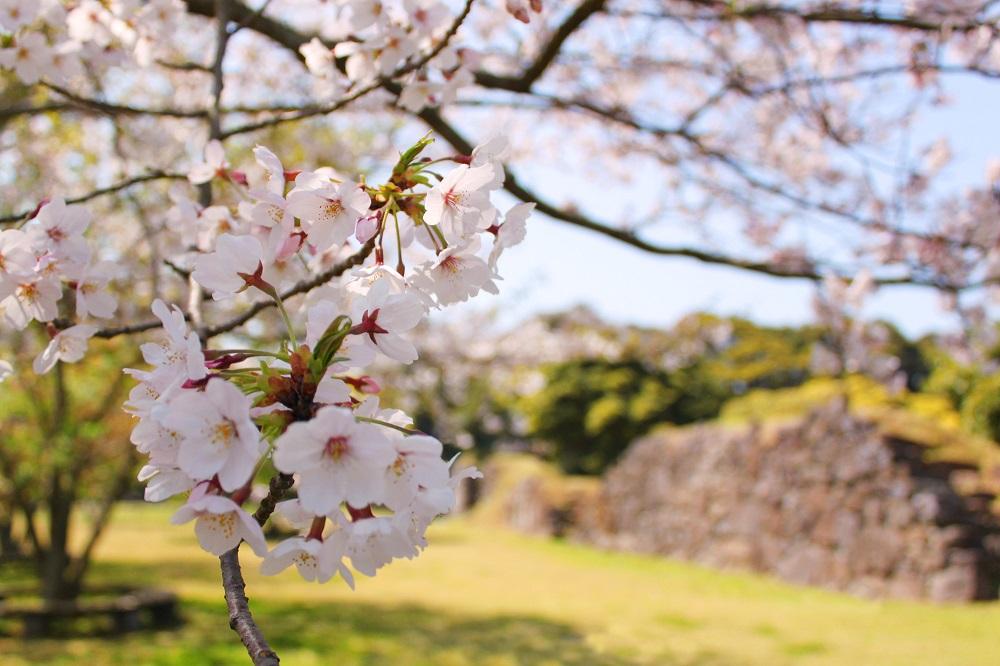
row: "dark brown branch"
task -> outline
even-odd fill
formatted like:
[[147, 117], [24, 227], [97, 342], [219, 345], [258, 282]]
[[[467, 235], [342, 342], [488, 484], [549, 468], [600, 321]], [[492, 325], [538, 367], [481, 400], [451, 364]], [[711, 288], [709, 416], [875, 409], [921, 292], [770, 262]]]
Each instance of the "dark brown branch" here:
[[[143, 175], [135, 176], [106, 187], [97, 189], [83, 195], [66, 199], [67, 204], [82, 203], [104, 195], [115, 193], [137, 184], [165, 179], [181, 180], [185, 179], [187, 175], [160, 171], [155, 171]], [[6, 224], [19, 222], [27, 218], [34, 209], [0, 217], [0, 224]]]
[[[546, 106], [532, 105], [519, 105], [515, 102], [490, 100], [486, 103], [542, 112], [550, 109], [574, 112], [582, 112], [603, 121], [609, 121], [627, 128], [659, 138], [678, 137], [682, 139], [704, 158], [719, 162], [751, 187], [784, 200], [806, 210], [812, 210], [833, 216], [843, 221], [867, 230], [882, 231], [927, 242], [940, 243], [959, 250], [971, 249], [975, 246], [966, 239], [955, 238], [940, 234], [892, 227], [878, 220], [865, 217], [823, 201], [816, 201], [789, 191], [777, 184], [762, 179], [753, 174], [742, 164], [730, 155], [707, 146], [703, 139], [686, 128], [687, 120], [679, 128], [659, 127], [641, 123], [623, 110], [602, 107], [585, 100], [565, 99], [550, 95], [534, 93], [529, 97], [545, 102]], [[476, 100], [472, 100], [467, 104], [475, 106]]]
[[211, 74], [211, 69], [208, 67], [199, 63], [191, 62], [173, 62], [162, 60], [156, 60], [156, 64], [157, 64], [167, 69], [189, 72], [193, 71]]
[[[261, 14], [255, 15], [256, 11], [239, 2], [232, 0], [227, 0], [225, 4], [228, 19], [270, 38], [280, 44], [293, 51], [299, 57], [299, 48], [311, 40], [313, 35], [305, 35], [282, 22]], [[215, 0], [185, 0], [189, 13], [214, 18], [216, 14]]]
[[294, 479], [292, 475], [280, 473], [272, 477], [269, 482], [268, 493], [262, 501], [253, 516], [262, 527], [270, 517], [274, 511], [278, 502], [282, 499], [287, 491], [292, 487]]
[[0, 108], [0, 122], [5, 120], [24, 115], [33, 115], [70, 110], [74, 109], [73, 105], [66, 103], [45, 103], [34, 106], [12, 106]]
[[970, 32], [989, 24], [975, 19], [961, 22], [950, 22], [946, 20], [933, 20], [906, 13], [890, 14], [872, 10], [836, 6], [832, 3], [811, 10], [790, 5], [754, 4], [735, 6], [727, 0], [687, 0], [690, 5], [707, 10], [703, 12], [687, 14], [667, 12], [614, 10], [613, 15], [693, 21], [728, 21], [766, 18], [781, 19], [795, 19], [810, 23], [835, 23], [904, 29], [919, 32], [937, 33], [947, 31]]
[[[306, 107], [289, 116], [279, 116], [243, 125], [226, 131], [220, 135], [224, 138], [286, 123], [332, 113], [341, 109], [360, 98], [381, 88], [385, 88], [392, 82], [410, 72], [415, 71], [423, 67], [446, 47], [464, 22], [471, 10], [474, 0], [466, 0], [462, 11], [454, 19], [448, 29], [431, 49], [415, 58], [404, 63], [390, 74], [379, 78], [349, 93], [337, 101], [321, 106]], [[301, 53], [296, 52], [297, 56], [302, 59]], [[342, 68], [344, 63], [338, 63]]]
[[[507, 170], [504, 189], [522, 201], [536, 203], [536, 210], [551, 217], [611, 238], [646, 252], [663, 256], [685, 257], [706, 263], [720, 265], [782, 278], [798, 278], [818, 281], [823, 278], [823, 273], [815, 268], [788, 268], [765, 262], [751, 261], [688, 247], [668, 246], [652, 243], [638, 236], [632, 230], [616, 228], [592, 219], [577, 211], [558, 207], [545, 201], [536, 193], [521, 185], [514, 174]], [[474, 146], [466, 139], [434, 109], [425, 109], [417, 115], [430, 127], [449, 142], [458, 152], [468, 154]], [[923, 280], [911, 277], [876, 278], [875, 283], [885, 286], [911, 284], [940, 288], [944, 286], [933, 280]], [[970, 284], [949, 286], [958, 290], [982, 286]]]
[[[313, 277], [301, 281], [281, 294], [281, 299], [285, 301], [293, 297], [307, 292], [328, 282], [332, 279], [341, 275], [349, 269], [361, 264], [371, 253], [374, 248], [374, 238], [362, 246], [359, 250], [344, 261], [329, 269]], [[259, 301], [244, 312], [221, 324], [206, 328], [203, 337], [207, 339], [235, 329], [248, 321], [264, 310], [276, 307], [275, 300]]]
[[239, 546], [220, 556], [223, 587], [229, 615], [230, 626], [239, 636], [255, 666], [278, 666], [279, 658], [271, 648], [253, 619], [245, 591], [245, 584], [238, 556]]
[[[341, 275], [349, 269], [361, 264], [370, 254], [374, 248], [374, 241], [369, 241], [355, 253], [342, 262], [315, 276], [301, 281], [281, 294], [282, 301], [309, 291], [328, 282], [332, 279]], [[262, 311], [275, 307], [274, 300], [259, 301], [242, 313], [218, 325], [207, 327], [204, 332], [204, 338], [207, 339], [235, 329], [253, 318]], [[96, 332], [94, 337], [108, 339], [123, 335], [133, 334], [161, 328], [163, 323], [157, 320], [101, 329]], [[60, 328], [71, 326], [72, 322], [60, 320], [54, 323]]]
[[161, 109], [138, 107], [127, 105], [112, 103], [86, 97], [51, 83], [45, 83], [44, 86], [61, 96], [67, 99], [69, 104], [78, 106], [111, 116], [122, 115], [143, 115], [184, 118], [203, 118], [207, 113], [202, 110], [189, 110], [165, 108]]
[[532, 86], [545, 72], [558, 55], [564, 43], [591, 16], [604, 8], [605, 0], [584, 0], [557, 28], [531, 64], [526, 67], [520, 75], [513, 77], [496, 75], [482, 71], [475, 74], [478, 85], [518, 92], [529, 92]]

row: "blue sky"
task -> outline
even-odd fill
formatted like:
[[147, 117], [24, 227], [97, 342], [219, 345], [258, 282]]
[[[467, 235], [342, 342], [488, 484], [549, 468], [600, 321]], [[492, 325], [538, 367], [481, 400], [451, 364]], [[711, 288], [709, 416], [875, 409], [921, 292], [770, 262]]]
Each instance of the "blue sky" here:
[[[535, 313], [562, 309], [584, 303], [614, 322], [666, 326], [688, 313], [699, 310], [747, 317], [765, 324], [798, 324], [811, 319], [812, 285], [805, 281], [771, 278], [724, 267], [710, 266], [693, 260], [657, 257], [536, 214], [529, 223], [529, 235], [523, 244], [506, 252], [500, 266], [505, 279], [499, 297], [475, 299], [483, 306], [501, 308], [505, 322]], [[949, 187], [959, 189], [965, 184], [982, 182], [988, 159], [1000, 157], [1000, 135], [996, 124], [1000, 101], [1000, 85], [976, 78], [964, 77], [947, 80], [945, 90], [955, 99], [951, 106], [926, 111], [915, 132], [917, 143], [928, 143], [943, 135], [948, 135], [955, 158], [943, 174]], [[931, 290], [912, 287], [883, 288], [870, 302], [866, 315], [891, 320], [910, 336], [953, 327], [954, 319], [938, 307], [938, 296]], [[560, 175], [554, 173], [543, 176], [558, 187]]]

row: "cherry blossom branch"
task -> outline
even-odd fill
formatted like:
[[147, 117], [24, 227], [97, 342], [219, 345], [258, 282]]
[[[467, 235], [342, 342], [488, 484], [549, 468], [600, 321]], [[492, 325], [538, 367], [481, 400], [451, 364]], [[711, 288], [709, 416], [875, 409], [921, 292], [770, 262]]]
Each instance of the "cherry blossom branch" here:
[[935, 33], [947, 30], [958, 32], [970, 32], [988, 24], [977, 20], [953, 23], [946, 21], [932, 21], [910, 14], [903, 13], [895, 15], [881, 13], [877, 11], [830, 5], [815, 9], [802, 9], [794, 6], [767, 4], [750, 4], [740, 7], [723, 0], [687, 0], [689, 4], [715, 11], [709, 14], [679, 14], [667, 12], [630, 11], [614, 11], [617, 16], [640, 16], [644, 18], [664, 18], [688, 20], [723, 20], [771, 18], [789, 18], [814, 23], [836, 23], [888, 27]]
[[[385, 88], [387, 84], [410, 72], [420, 69], [441, 52], [446, 47], [464, 22], [471, 10], [474, 0], [466, 0], [462, 10], [433, 48], [413, 60], [406, 62], [389, 75], [383, 76], [349, 93], [337, 101], [325, 105], [302, 108], [299, 112], [289, 116], [279, 116], [243, 125], [221, 133], [221, 139], [262, 129], [321, 115], [326, 115], [339, 110], [364, 96], [381, 88]], [[305, 59], [300, 52], [295, 51], [295, 55], [301, 60]], [[338, 62], [338, 66], [343, 67], [343, 62]]]
[[220, 566], [222, 574], [222, 580], [229, 616], [230, 626], [239, 636], [255, 666], [278, 666], [279, 658], [271, 648], [254, 620], [249, 607], [249, 601], [245, 592], [245, 584], [239, 560], [239, 544], [238, 546], [220, 556]]
[[605, 0], [584, 0], [556, 29], [535, 58], [518, 76], [502, 76], [483, 71], [477, 72], [475, 76], [477, 83], [486, 87], [495, 88], [518, 92], [529, 92], [534, 84], [545, 72], [559, 54], [563, 45], [571, 36], [592, 15], [603, 10], [605, 5]]
[[[308, 292], [326, 283], [350, 269], [361, 264], [370, 255], [374, 248], [374, 240], [371, 240], [348, 258], [327, 270], [311, 278], [303, 280], [288, 289], [280, 295], [283, 300]], [[253, 319], [258, 313], [276, 306], [275, 300], [258, 301], [240, 314], [222, 323], [205, 328], [203, 332], [205, 338], [211, 338], [233, 330]], [[100, 329], [93, 336], [98, 338], [109, 339], [124, 335], [135, 334], [162, 328], [163, 324], [158, 319], [144, 322]], [[72, 325], [70, 321], [58, 320], [55, 323], [58, 328], [66, 328]]]
[[[222, 580], [228, 610], [230, 626], [239, 636], [255, 666], [278, 666], [279, 657], [271, 648], [252, 616], [239, 560], [240, 542], [234, 548], [220, 556]], [[216, 26], [216, 48], [212, 68], [212, 100], [206, 116], [211, 140], [222, 140], [221, 118], [221, 100], [225, 84], [223, 64], [230, 36], [228, 25], [230, 19], [228, 0], [214, 0], [214, 11]], [[200, 307], [202, 291], [193, 276], [189, 277], [190, 291], [188, 310], [202, 340], [208, 337], [203, 325]], [[204, 182], [199, 189], [199, 196], [202, 207], [210, 206], [212, 199], [212, 185]], [[261, 12], [246, 19], [247, 23], [262, 16]], [[282, 300], [276, 299], [271, 302], [280, 306]], [[287, 318], [282, 307], [282, 314]]]
[[[303, 280], [280, 294], [281, 300], [286, 300], [294, 296], [306, 293], [320, 286], [341, 275], [348, 270], [364, 262], [374, 249], [375, 245], [375, 239], [370, 240], [355, 253], [339, 264], [311, 278]], [[221, 324], [206, 328], [203, 332], [203, 338], [208, 339], [232, 330], [247, 322], [261, 312], [277, 306], [275, 300], [258, 301], [244, 312]]]
[[[93, 190], [86, 194], [65, 199], [66, 204], [73, 204], [86, 202], [104, 195], [113, 194], [137, 184], [166, 179], [175, 180], [186, 180], [188, 175], [179, 173], [172, 173], [161, 171], [154, 171], [149, 173], [132, 177], [109, 186]], [[7, 224], [19, 222], [24, 220], [33, 213], [35, 208], [17, 213], [0, 216], [0, 224]]]
[[588, 101], [577, 99], [565, 99], [554, 95], [531, 93], [530, 99], [539, 100], [542, 104], [519, 104], [515, 101], [503, 100], [468, 100], [463, 103], [468, 106], [491, 105], [510, 107], [536, 111], [557, 110], [587, 114], [604, 121], [608, 121], [658, 138], [677, 137], [688, 143], [703, 157], [719, 162], [752, 188], [769, 194], [807, 210], [812, 210], [834, 216], [844, 221], [867, 230], [884, 231], [902, 237], [906, 237], [928, 242], [941, 243], [957, 249], [972, 249], [976, 246], [967, 239], [955, 238], [942, 234], [894, 227], [878, 220], [865, 217], [822, 201], [816, 201], [789, 191], [775, 183], [766, 181], [753, 174], [733, 156], [722, 151], [708, 147], [703, 139], [685, 127], [690, 123], [687, 117], [681, 127], [676, 128], [658, 127], [641, 123], [620, 109], [607, 109]]
[[289, 474], [278, 473], [270, 479], [268, 493], [262, 501], [253, 516], [256, 521], [263, 527], [274, 511], [278, 502], [283, 498], [286, 493], [292, 486], [295, 478]]
[[129, 105], [111, 103], [86, 97], [49, 82], [44, 82], [42, 85], [68, 100], [70, 106], [75, 105], [109, 115], [141, 115], [186, 118], [201, 118], [206, 116], [207, 112], [203, 110], [189, 110], [165, 108], [161, 109], [137, 107]]
[[[597, 221], [573, 209], [565, 209], [547, 202], [537, 194], [521, 184], [511, 170], [506, 170], [505, 189], [521, 201], [537, 203], [536, 210], [551, 217], [614, 239], [646, 252], [663, 256], [684, 257], [711, 264], [722, 265], [780, 278], [797, 278], [819, 281], [823, 279], [824, 272], [817, 267], [783, 267], [770, 262], [751, 261], [689, 247], [660, 245], [647, 241], [628, 229], [617, 228]], [[417, 116], [461, 153], [469, 154], [474, 146], [465, 138], [434, 109], [424, 109]], [[913, 285], [952, 289], [958, 291], [983, 287], [983, 282], [956, 285], [944, 285], [940, 280], [924, 279], [912, 276], [876, 278], [875, 283], [882, 286], [903, 285]]]
[[[770, 262], [746, 260], [689, 247], [663, 246], [646, 241], [630, 230], [615, 228], [592, 219], [574, 210], [566, 210], [544, 202], [534, 193], [520, 185], [515, 176], [508, 172], [507, 190], [523, 201], [539, 202], [538, 210], [554, 218], [601, 234], [654, 254], [685, 257], [708, 263], [722, 265], [778, 277], [801, 278], [815, 281], [822, 278], [818, 267], [783, 267]], [[479, 85], [533, 94], [530, 86], [558, 56], [559, 48], [588, 17], [600, 11], [603, 4], [592, 0], [583, 3], [564, 21], [538, 59], [518, 77], [494, 77], [480, 72], [476, 75]], [[717, 157], [684, 128], [673, 130], [658, 128], [654, 130], [592, 104], [576, 102], [579, 108], [630, 126], [634, 129], [664, 136], [668, 134], [679, 136], [693, 142], [696, 148], [707, 157]], [[253, 21], [249, 26], [292, 51], [302, 60], [298, 47], [310, 38], [279, 22], [270, 20], [265, 25], [255, 26]], [[426, 109], [417, 115], [445, 138], [459, 151], [469, 153], [473, 145], [459, 135], [436, 110]], [[248, 131], [338, 110], [353, 99], [307, 110], [293, 116], [271, 119], [236, 129], [229, 133]], [[881, 285], [910, 284], [957, 289], [975, 288], [982, 284], [942, 285], [941, 280], [903, 276], [881, 278], [876, 282]], [[401, 89], [389, 76], [375, 82], [396, 96]], [[827, 206], [826, 213], [844, 214]], [[372, 84], [360, 90], [368, 92]]]

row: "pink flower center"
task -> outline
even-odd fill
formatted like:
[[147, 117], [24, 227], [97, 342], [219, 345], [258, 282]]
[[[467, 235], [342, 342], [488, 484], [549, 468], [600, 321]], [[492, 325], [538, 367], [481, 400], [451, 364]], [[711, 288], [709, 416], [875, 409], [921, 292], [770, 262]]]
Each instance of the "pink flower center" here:
[[328, 202], [324, 208], [324, 212], [327, 218], [335, 218], [343, 212], [344, 208], [340, 199], [328, 200]]
[[350, 334], [367, 334], [373, 344], [377, 344], [375, 337], [376, 334], [385, 334], [389, 332], [379, 325], [377, 319], [381, 308], [377, 308], [371, 311], [365, 311], [362, 316], [362, 321], [350, 329]]
[[210, 439], [213, 443], [225, 446], [229, 446], [236, 433], [235, 424], [228, 419], [224, 420], [216, 424], [212, 430]]
[[349, 441], [347, 437], [343, 436], [330, 437], [326, 443], [324, 450], [325, 455], [334, 460], [338, 460], [348, 452], [349, 448]]
[[452, 189], [445, 193], [443, 199], [446, 206], [450, 208], [457, 208], [463, 199], [463, 194]]
[[442, 261], [439, 265], [440, 268], [445, 271], [456, 275], [461, 269], [462, 263], [461, 259], [453, 255], [448, 257]]
[[39, 296], [39, 291], [35, 284], [31, 283], [20, 284], [17, 291], [20, 298], [28, 302], [33, 302], [37, 300]]

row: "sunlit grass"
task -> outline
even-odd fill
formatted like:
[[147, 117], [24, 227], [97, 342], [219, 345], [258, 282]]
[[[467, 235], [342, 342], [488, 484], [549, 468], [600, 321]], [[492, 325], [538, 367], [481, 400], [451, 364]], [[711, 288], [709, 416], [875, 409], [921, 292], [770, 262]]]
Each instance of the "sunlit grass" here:
[[[248, 591], [255, 612], [285, 664], [495, 666], [530, 664], [616, 665], [728, 664], [971, 665], [1000, 663], [1000, 606], [993, 604], [962, 606], [871, 602], [741, 574], [722, 573], [656, 558], [603, 552], [562, 542], [531, 538], [455, 519], [431, 530], [431, 547], [416, 561], [395, 563], [373, 579], [360, 578], [356, 593], [337, 582], [322, 586], [307, 584], [292, 574], [265, 580], [258, 576], [252, 554], [247, 556]], [[152, 584], [170, 588], [181, 594], [186, 624], [178, 630], [140, 633], [109, 641], [86, 639], [31, 641], [0, 638], [4, 665], [51, 664], [244, 664], [247, 660], [234, 634], [228, 629], [215, 560], [198, 549], [190, 529], [167, 527], [168, 508], [123, 504], [102, 546], [94, 580]]]

